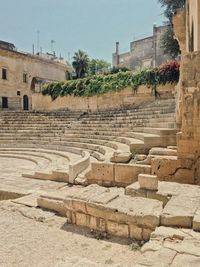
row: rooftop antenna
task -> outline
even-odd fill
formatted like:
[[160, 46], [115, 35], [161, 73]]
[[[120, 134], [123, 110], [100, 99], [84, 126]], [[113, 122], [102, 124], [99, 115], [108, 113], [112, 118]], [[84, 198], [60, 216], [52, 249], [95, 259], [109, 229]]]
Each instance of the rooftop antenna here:
[[35, 52], [35, 47], [33, 43], [32, 45], [32, 53], [34, 56]]
[[40, 46], [40, 30], [37, 30], [37, 52], [39, 52]]
[[57, 43], [56, 42], [55, 40], [51, 40], [51, 52], [53, 55], [53, 44]]

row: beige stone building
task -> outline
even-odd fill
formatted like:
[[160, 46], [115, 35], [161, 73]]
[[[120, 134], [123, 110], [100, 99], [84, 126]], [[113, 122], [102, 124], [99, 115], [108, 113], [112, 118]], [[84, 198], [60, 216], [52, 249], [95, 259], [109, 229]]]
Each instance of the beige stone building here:
[[125, 67], [131, 70], [134, 70], [139, 67], [152, 67], [161, 65], [161, 64], [166, 62], [169, 58], [169, 56], [164, 55], [164, 54], [161, 41], [162, 37], [162, 36], [167, 29], [168, 26], [155, 26], [154, 24], [153, 31], [153, 35], [145, 38], [134, 41], [130, 43], [130, 51], [123, 53], [119, 53], [119, 44], [117, 41], [116, 46], [116, 51], [113, 55], [113, 66]]
[[66, 80], [67, 74], [71, 71], [71, 67], [65, 63], [57, 59], [53, 56], [34, 55], [26, 53], [18, 52], [13, 44], [1, 41], [0, 44], [0, 109], [15, 109], [19, 110], [21, 109], [28, 110], [32, 108], [31, 97], [32, 93], [40, 91], [42, 84], [52, 81], [61, 81]]

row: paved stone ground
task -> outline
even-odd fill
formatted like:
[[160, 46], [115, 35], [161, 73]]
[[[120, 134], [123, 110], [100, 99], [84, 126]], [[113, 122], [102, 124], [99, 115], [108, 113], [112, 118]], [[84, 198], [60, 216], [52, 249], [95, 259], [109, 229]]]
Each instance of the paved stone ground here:
[[62, 194], [79, 192], [81, 187], [77, 186], [72, 188], [66, 184], [49, 181], [35, 180], [21, 177], [21, 173], [28, 165], [19, 168], [18, 162], [5, 160], [0, 166], [1, 171], [0, 180], [0, 191], [4, 189], [28, 193], [33, 193], [33, 199], [28, 198], [23, 200], [20, 205], [20, 199], [12, 200], [0, 201], [0, 267], [44, 267], [89, 266], [108, 266], [143, 267], [147, 266], [164, 267], [191, 267], [200, 267], [200, 233], [192, 231], [192, 229], [176, 228], [176, 222], [173, 229], [169, 226], [173, 224], [174, 218], [181, 225], [187, 217], [191, 228], [190, 221], [198, 230], [200, 226], [199, 209], [200, 187], [188, 185], [183, 185], [167, 183], [160, 183], [158, 194], [169, 196], [170, 194], [171, 199], [165, 207], [163, 213], [168, 220], [169, 224], [165, 222], [168, 227], [157, 227], [151, 235], [151, 239], [139, 250], [135, 250], [139, 245], [131, 240], [111, 237], [107, 240], [96, 240], [99, 236], [87, 229], [67, 224], [67, 219], [56, 215], [52, 212], [46, 211], [36, 208], [37, 204], [35, 195], [53, 191]]
[[140, 250], [134, 250], [136, 244], [124, 239], [115, 238], [111, 238], [107, 240], [97, 240], [91, 232], [87, 229], [73, 226], [66, 223], [66, 218], [60, 217], [51, 212], [45, 211], [16, 204], [9, 200], [0, 202], [0, 266], [3, 267], [67, 267], [73, 266], [80, 267], [90, 267], [96, 266], [100, 267], [107, 266], [143, 267], [147, 266], [156, 267], [200, 267], [200, 234], [188, 229], [178, 229], [167, 227], [159, 227], [151, 234], [151, 240], [144, 245]]
[[57, 216], [53, 213], [34, 208], [30, 208], [20, 205], [14, 204], [10, 200], [0, 202], [0, 267], [55, 267], [78, 266], [134, 266], [136, 258], [140, 255], [140, 251], [133, 251], [127, 240], [112, 238], [108, 240], [98, 240], [87, 230], [83, 228], [79, 228], [66, 224], [66, 218]]

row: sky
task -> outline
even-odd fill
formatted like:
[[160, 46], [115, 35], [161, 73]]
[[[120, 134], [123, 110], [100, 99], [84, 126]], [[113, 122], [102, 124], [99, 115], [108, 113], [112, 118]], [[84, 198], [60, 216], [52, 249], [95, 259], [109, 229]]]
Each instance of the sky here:
[[71, 59], [75, 51], [79, 49], [84, 51], [92, 58], [104, 59], [111, 62], [112, 58], [112, 54], [115, 50], [115, 45], [116, 41], [120, 41], [120, 51], [125, 52], [129, 50], [129, 42], [152, 34], [153, 24], [162, 25], [164, 19], [161, 8], [157, 0], [0, 0], [0, 39], [6, 41], [14, 43], [19, 51], [32, 52], [32, 43], [37, 51], [37, 39], [39, 35], [39, 47], [42, 47], [42, 52], [51, 52], [51, 40], [54, 40], [53, 48], [59, 56], [60, 54], [66, 59]]

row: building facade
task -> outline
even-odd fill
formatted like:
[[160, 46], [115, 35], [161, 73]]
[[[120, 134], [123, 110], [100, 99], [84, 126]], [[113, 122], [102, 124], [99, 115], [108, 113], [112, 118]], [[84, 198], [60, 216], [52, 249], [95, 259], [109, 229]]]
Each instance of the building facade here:
[[166, 62], [169, 58], [169, 56], [164, 55], [164, 53], [161, 40], [162, 40], [162, 36], [167, 29], [168, 26], [160, 26], [158, 27], [154, 25], [153, 30], [153, 35], [139, 40], [134, 41], [130, 43], [130, 51], [120, 54], [119, 51], [119, 44], [117, 41], [116, 46], [116, 51], [113, 55], [113, 66], [118, 67], [125, 67], [131, 70], [134, 70], [141, 67], [153, 67], [161, 65], [161, 64]]
[[61, 81], [66, 80], [66, 76], [71, 70], [70, 66], [66, 64], [60, 62], [54, 58], [46, 58], [41, 55], [34, 55], [26, 53], [18, 52], [14, 45], [6, 42], [0, 41], [0, 109], [21, 110], [31, 110], [31, 95], [36, 92], [40, 91], [43, 84], [47, 82], [57, 81]]

